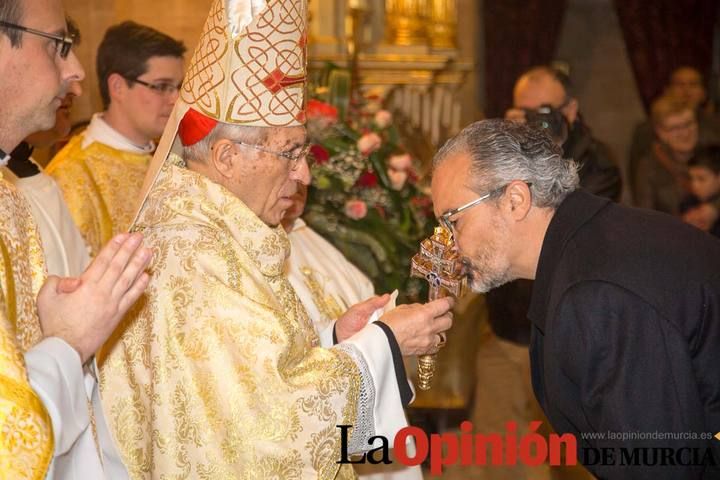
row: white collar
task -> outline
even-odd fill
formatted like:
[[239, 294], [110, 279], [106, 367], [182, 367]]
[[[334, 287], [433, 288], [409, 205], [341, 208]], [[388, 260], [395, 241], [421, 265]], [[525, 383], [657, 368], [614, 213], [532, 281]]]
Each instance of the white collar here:
[[101, 143], [115, 149], [138, 154], [152, 154], [156, 147], [153, 141], [144, 146], [139, 146], [135, 144], [109, 125], [102, 117], [103, 113], [98, 113], [93, 116], [91, 121], [84, 133], [84, 137], [82, 145], [83, 149], [95, 142]]
[[297, 218], [294, 222], [292, 227], [289, 233], [297, 232], [297, 231], [307, 227], [307, 226], [303, 219], [301, 218]]
[[3, 167], [7, 165], [11, 158], [9, 154], [5, 153], [1, 148], [0, 150], [0, 167]]

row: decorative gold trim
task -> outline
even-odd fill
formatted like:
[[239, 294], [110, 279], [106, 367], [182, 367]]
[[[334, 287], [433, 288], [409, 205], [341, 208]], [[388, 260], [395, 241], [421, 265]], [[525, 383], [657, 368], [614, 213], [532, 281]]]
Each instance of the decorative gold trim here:
[[0, 237], [0, 252], [1, 252], [4, 265], [6, 287], [5, 292], [7, 308], [7, 315], [8, 319], [15, 329], [17, 326], [17, 316], [16, 293], [11, 259], [10, 256], [9, 251], [3, 240]]

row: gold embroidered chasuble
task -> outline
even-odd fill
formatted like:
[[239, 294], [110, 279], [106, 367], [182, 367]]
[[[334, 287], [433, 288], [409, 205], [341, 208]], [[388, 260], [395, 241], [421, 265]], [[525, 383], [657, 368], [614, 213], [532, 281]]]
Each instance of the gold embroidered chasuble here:
[[80, 134], [72, 138], [68, 144], [58, 153], [47, 167], [46, 172], [55, 178], [62, 191], [70, 213], [89, 247], [94, 257], [114, 235], [127, 231], [133, 218], [143, 182], [152, 155], [129, 152], [117, 149], [97, 141], [83, 148], [84, 135]]
[[163, 167], [135, 223], [155, 253], [151, 282], [144, 298], [119, 329], [101, 355], [100, 384], [104, 410], [117, 445], [133, 479], [159, 478], [246, 479], [319, 479], [352, 478], [354, 474], [347, 464], [339, 474], [340, 436], [336, 424], [355, 424], [361, 372], [349, 355], [340, 350], [318, 348], [314, 329], [282, 270], [290, 247], [284, 229], [268, 227], [234, 195], [206, 178], [184, 168], [176, 155]]
[[0, 176], [0, 298], [0, 473], [4, 478], [21, 479], [44, 479], [53, 454], [53, 436], [51, 420], [44, 406], [29, 384], [23, 354], [43, 338], [36, 309], [36, 297], [45, 278], [44, 260], [39, 237], [28, 206], [21, 194]]

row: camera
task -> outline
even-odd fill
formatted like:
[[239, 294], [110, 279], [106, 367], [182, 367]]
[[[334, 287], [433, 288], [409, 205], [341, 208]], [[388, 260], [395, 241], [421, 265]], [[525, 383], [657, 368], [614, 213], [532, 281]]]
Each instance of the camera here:
[[568, 127], [566, 119], [560, 111], [549, 105], [545, 104], [534, 110], [529, 109], [525, 109], [525, 117], [528, 124], [534, 127], [545, 130], [557, 144], [562, 145], [568, 137]]

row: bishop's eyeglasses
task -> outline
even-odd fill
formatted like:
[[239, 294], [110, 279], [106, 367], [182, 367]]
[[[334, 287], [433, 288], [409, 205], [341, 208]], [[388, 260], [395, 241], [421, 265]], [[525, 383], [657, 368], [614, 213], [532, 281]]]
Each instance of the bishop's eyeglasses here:
[[65, 32], [61, 34], [48, 33], [37, 30], [19, 25], [3, 21], [0, 21], [0, 27], [18, 30], [52, 40], [55, 42], [57, 52], [62, 59], [66, 59], [68, 56], [71, 50], [75, 40], [75, 35], [71, 33]]
[[289, 160], [289, 167], [292, 172], [298, 169], [300, 165], [300, 161], [305, 158], [308, 164], [308, 167], [311, 167], [315, 158], [309, 155], [312, 145], [310, 144], [306, 144], [295, 147], [288, 151], [279, 152], [270, 150], [258, 145], [237, 141], [233, 141], [233, 143], [247, 147], [285, 159]]

